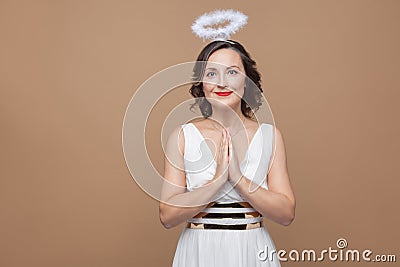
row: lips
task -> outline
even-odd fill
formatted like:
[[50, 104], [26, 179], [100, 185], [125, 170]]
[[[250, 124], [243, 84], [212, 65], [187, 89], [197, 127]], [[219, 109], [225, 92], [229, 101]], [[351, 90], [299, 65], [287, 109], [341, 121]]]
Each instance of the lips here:
[[232, 94], [232, 91], [229, 91], [225, 92], [215, 92], [215, 94], [217, 94], [219, 96], [228, 96]]

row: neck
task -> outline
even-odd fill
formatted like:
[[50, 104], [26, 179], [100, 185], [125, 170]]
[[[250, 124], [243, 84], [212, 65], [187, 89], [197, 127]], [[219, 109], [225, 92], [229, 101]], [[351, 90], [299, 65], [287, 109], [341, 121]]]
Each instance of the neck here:
[[226, 108], [214, 108], [213, 106], [213, 113], [211, 117], [210, 118], [215, 121], [221, 126], [225, 127], [228, 131], [232, 133], [244, 128], [245, 117], [242, 113], [240, 107], [235, 110]]

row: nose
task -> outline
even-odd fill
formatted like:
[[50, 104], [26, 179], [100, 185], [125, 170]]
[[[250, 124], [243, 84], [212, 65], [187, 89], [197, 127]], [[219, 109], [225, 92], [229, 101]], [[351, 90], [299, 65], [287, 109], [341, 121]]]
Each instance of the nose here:
[[217, 85], [218, 85], [218, 87], [222, 88], [226, 88], [228, 85], [226, 77], [224, 75], [220, 75], [220, 78]]

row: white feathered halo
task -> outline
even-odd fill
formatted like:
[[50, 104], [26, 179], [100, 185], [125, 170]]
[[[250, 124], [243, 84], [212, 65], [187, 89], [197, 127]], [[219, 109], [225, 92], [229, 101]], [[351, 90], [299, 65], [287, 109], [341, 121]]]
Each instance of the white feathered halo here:
[[[217, 10], [212, 12], [204, 14], [197, 19], [192, 25], [192, 31], [199, 37], [203, 39], [203, 41], [209, 39], [213, 41], [216, 40], [225, 40], [229, 39], [231, 35], [235, 33], [247, 23], [247, 16], [242, 13], [238, 11], [230, 10]], [[227, 26], [215, 28], [211, 26], [225, 23], [228, 22]]]

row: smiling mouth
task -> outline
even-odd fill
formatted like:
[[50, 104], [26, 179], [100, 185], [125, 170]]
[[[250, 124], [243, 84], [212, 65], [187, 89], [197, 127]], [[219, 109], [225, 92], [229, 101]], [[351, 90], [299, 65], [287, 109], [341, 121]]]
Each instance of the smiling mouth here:
[[215, 94], [217, 94], [219, 96], [228, 96], [233, 93], [231, 92], [233, 91], [229, 91], [227, 92], [215, 92]]

